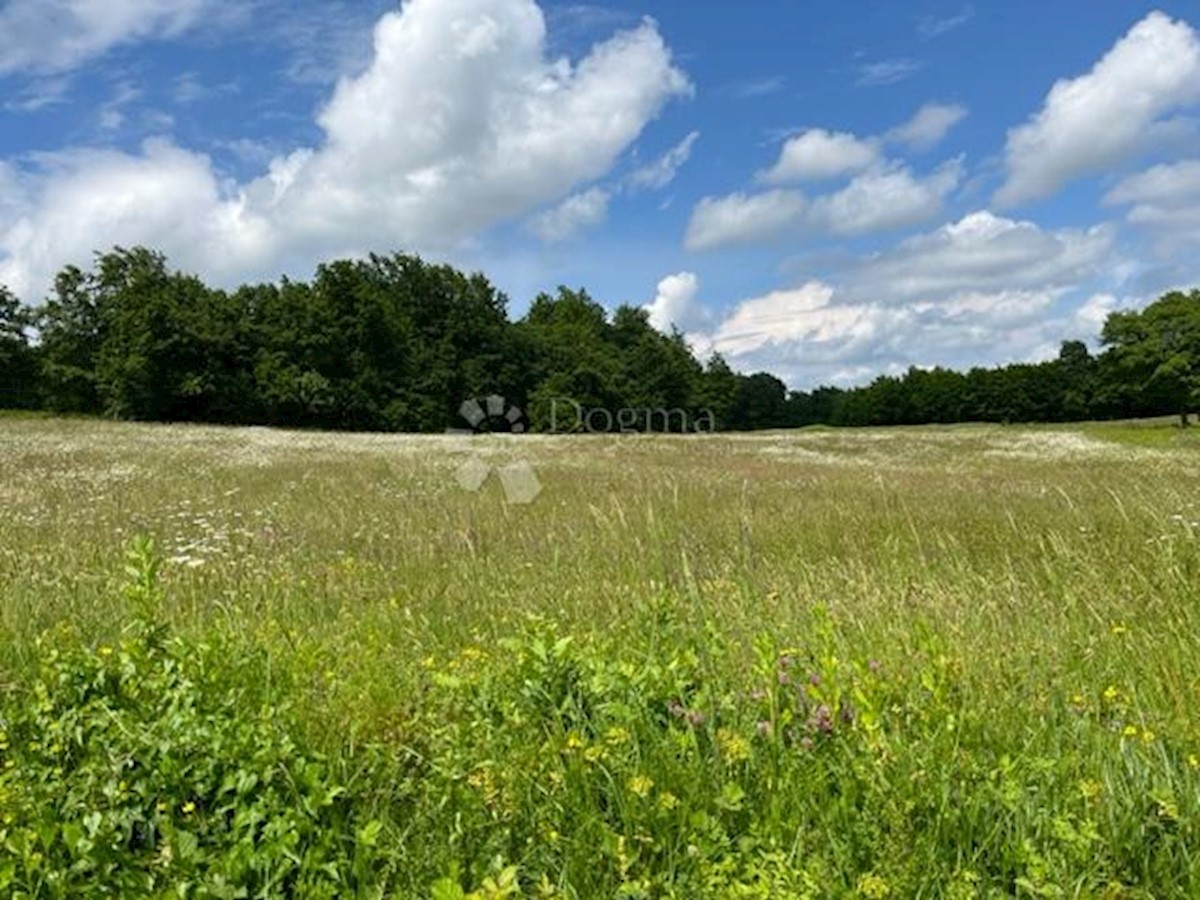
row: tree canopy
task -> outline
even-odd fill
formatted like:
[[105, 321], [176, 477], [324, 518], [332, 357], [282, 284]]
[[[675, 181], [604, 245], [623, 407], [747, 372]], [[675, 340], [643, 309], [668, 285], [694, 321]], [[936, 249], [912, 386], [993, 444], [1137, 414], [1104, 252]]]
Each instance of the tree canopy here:
[[[146, 248], [118, 249], [98, 256], [89, 271], [65, 267], [45, 303], [29, 310], [0, 285], [0, 405], [135, 419], [366, 430], [439, 431], [460, 426], [459, 409], [465, 399], [498, 394], [527, 412], [530, 426], [544, 430], [687, 430], [699, 421], [723, 429], [781, 428], [815, 424], [848, 425], [1060, 421], [1187, 413], [1200, 410], [1200, 290], [1170, 293], [1141, 310], [1112, 313], [1102, 329], [1103, 352], [1095, 356], [1081, 340], [1066, 341], [1055, 359], [965, 372], [916, 368], [856, 388], [791, 391], [771, 373], [737, 374], [719, 354], [700, 361], [679, 332], [664, 334], [652, 327], [644, 310], [623, 305], [611, 314], [585, 291], [566, 288], [536, 297], [523, 318], [510, 320], [507, 297], [482, 276], [403, 254], [333, 262], [319, 267], [311, 282], [285, 280], [224, 291], [170, 268], [164, 256]], [[577, 410], [607, 410], [606, 416], [581, 420]]]

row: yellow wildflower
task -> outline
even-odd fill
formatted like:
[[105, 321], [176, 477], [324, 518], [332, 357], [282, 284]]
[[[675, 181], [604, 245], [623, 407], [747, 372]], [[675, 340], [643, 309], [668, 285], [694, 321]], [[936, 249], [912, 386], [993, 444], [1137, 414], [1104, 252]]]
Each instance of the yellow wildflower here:
[[719, 728], [716, 734], [716, 740], [722, 754], [728, 762], [733, 763], [743, 762], [751, 756], [751, 747], [749, 742], [746, 738], [729, 728]]
[[1118, 622], [1111, 626], [1110, 630], [1113, 635], [1123, 635], [1128, 632], [1128, 628], [1124, 623]]
[[862, 877], [858, 882], [857, 891], [860, 895], [871, 900], [882, 900], [890, 895], [891, 891], [889, 886], [884, 879], [877, 875], [871, 874]]
[[644, 798], [648, 796], [654, 785], [654, 781], [646, 775], [639, 775], [630, 779], [627, 786], [632, 793], [639, 797]]
[[186, 801], [182, 807], [182, 811], [184, 815], [189, 815], [195, 812], [196, 807], [195, 803], [191, 801]]
[[1106, 688], [1103, 694], [1104, 699], [1109, 702], [1114, 702], [1119, 698], [1120, 694], [1119, 690], [1114, 686], [1110, 686]]
[[1138, 736], [1138, 730], [1137, 726], [1131, 724], [1125, 726], [1123, 730], [1123, 736], [1131, 738]]
[[613, 746], [618, 746], [627, 743], [630, 739], [630, 734], [627, 729], [617, 726], [607, 730], [604, 736], [605, 741]]

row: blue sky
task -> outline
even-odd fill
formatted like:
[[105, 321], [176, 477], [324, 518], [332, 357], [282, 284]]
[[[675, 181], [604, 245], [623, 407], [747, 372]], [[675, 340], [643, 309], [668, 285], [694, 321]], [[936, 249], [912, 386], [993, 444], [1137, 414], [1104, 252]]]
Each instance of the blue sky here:
[[312, 0], [0, 0], [0, 280], [32, 303], [44, 297], [64, 263], [87, 264], [93, 251], [140, 242], [164, 250], [175, 265], [222, 285], [308, 274], [325, 258], [404, 249], [489, 273], [519, 315], [538, 291], [582, 285], [605, 305], [644, 304], [660, 328], [680, 327], [702, 355], [717, 350], [743, 371], [773, 370], [794, 387], [861, 381], [913, 365], [969, 366], [1052, 356], [1062, 338], [1094, 338], [1106, 313], [1200, 281], [1200, 11], [1191, 2], [920, 2], [759, 0], [743, 7], [640, 0], [593, 4], [524, 0]]

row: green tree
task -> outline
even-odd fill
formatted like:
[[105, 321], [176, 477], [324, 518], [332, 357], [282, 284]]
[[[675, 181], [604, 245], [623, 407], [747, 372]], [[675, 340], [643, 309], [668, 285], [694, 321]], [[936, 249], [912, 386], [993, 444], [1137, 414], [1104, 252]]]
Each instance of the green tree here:
[[88, 413], [100, 411], [100, 401], [96, 383], [96, 363], [105, 335], [105, 317], [99, 299], [89, 287], [89, 276], [77, 267], [69, 266], [56, 276], [54, 294], [35, 313], [37, 327], [40, 337], [40, 373], [39, 384], [45, 406], [52, 411]]
[[740, 377], [729, 365], [720, 353], [714, 353], [704, 367], [697, 390], [697, 410], [707, 410], [712, 413], [718, 429], [735, 428]]
[[29, 343], [28, 329], [31, 324], [30, 313], [5, 286], [0, 285], [0, 407], [26, 408], [35, 405], [35, 354]]
[[752, 430], [786, 427], [788, 418], [787, 393], [786, 385], [778, 378], [768, 373], [761, 372], [739, 378], [737, 399], [732, 424], [734, 428]]
[[[559, 287], [557, 295], [539, 294], [518, 327], [531, 356], [528, 362], [533, 389], [529, 397], [530, 415], [538, 429], [563, 428], [562, 414], [572, 408], [605, 410], [611, 413], [624, 405], [623, 389], [625, 374], [618, 346], [613, 338], [604, 308], [585, 291]], [[571, 418], [568, 430], [577, 423]]]
[[1200, 289], [1187, 293], [1177, 291], [1166, 294], [1143, 310], [1114, 312], [1106, 319], [1101, 338], [1112, 355], [1115, 373], [1124, 383], [1134, 386], [1153, 407], [1178, 414], [1183, 425], [1188, 425], [1188, 414], [1200, 405]]
[[623, 306], [616, 309], [611, 328], [611, 335], [621, 362], [622, 376], [620, 387], [623, 408], [639, 411], [636, 425], [625, 424], [638, 430], [684, 430], [696, 417], [696, 403], [702, 369], [678, 329], [666, 336], [650, 325], [647, 312], [639, 307]]

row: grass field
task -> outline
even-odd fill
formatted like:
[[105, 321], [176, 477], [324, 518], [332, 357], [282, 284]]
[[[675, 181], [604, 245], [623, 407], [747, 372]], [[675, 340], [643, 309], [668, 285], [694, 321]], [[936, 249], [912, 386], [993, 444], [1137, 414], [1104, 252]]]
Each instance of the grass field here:
[[[0, 893], [13, 896], [790, 897], [1200, 897], [1200, 439], [1166, 426], [962, 427], [670, 437], [431, 437], [344, 435], [0, 417], [0, 759]], [[543, 489], [532, 505], [508, 504], [496, 474], [477, 492], [462, 489], [455, 475], [467, 461], [532, 464]]]

